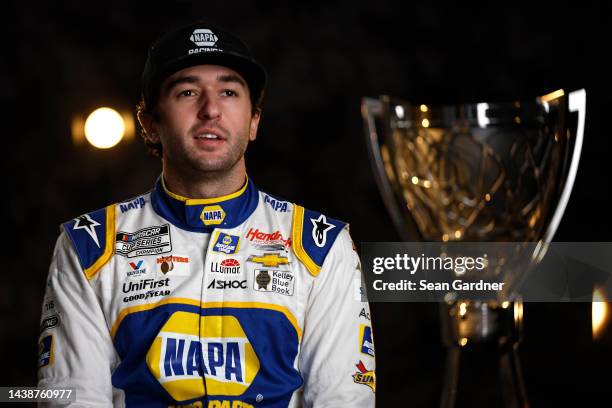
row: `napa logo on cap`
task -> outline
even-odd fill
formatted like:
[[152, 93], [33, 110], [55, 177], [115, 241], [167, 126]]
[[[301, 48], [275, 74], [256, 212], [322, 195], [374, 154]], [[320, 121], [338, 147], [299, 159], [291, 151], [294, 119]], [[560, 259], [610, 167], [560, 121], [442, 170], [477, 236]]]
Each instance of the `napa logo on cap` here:
[[190, 37], [190, 40], [199, 46], [203, 47], [211, 47], [215, 46], [216, 42], [218, 41], [218, 37], [209, 29], [195, 29]]
[[202, 211], [200, 217], [203, 223], [208, 226], [211, 225], [218, 225], [222, 223], [226, 215], [224, 211], [221, 206], [217, 205], [211, 206], [205, 206]]
[[[260, 370], [260, 362], [239, 321], [233, 316], [201, 316], [195, 313], [179, 311], [174, 313], [163, 326], [147, 352], [146, 361], [150, 371], [168, 393], [177, 401], [183, 401], [210, 395], [238, 396], [244, 393], [254, 380]], [[202, 331], [201, 337], [198, 333], [199, 327]], [[203, 383], [203, 376], [206, 382], [206, 389]]]

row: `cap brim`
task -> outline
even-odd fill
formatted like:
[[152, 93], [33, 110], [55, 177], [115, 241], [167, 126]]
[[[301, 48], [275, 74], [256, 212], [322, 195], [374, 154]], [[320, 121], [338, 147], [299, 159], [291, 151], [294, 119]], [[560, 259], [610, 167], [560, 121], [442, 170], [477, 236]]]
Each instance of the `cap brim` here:
[[252, 98], [258, 98], [265, 86], [266, 82], [266, 71], [255, 61], [230, 52], [209, 52], [189, 55], [176, 59], [162, 67], [156, 76], [150, 79], [148, 88], [159, 92], [162, 84], [168, 77], [181, 70], [196, 65], [218, 65], [227, 67], [239, 73], [246, 81]]

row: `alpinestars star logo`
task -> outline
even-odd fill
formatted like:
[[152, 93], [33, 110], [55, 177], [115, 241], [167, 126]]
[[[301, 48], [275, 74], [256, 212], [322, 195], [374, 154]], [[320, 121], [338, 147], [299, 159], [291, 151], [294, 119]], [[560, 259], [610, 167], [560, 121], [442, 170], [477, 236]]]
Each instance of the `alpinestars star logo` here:
[[100, 246], [97, 235], [95, 229], [98, 226], [100, 226], [100, 224], [94, 220], [87, 214], [85, 214], [75, 219], [76, 221], [75, 226], [74, 224], [73, 230], [84, 229], [90, 236], [100, 249]]
[[310, 219], [313, 225], [312, 236], [315, 243], [318, 247], [324, 247], [326, 243], [327, 236], [327, 232], [335, 227], [334, 225], [327, 223], [326, 217], [322, 213], [317, 220]]

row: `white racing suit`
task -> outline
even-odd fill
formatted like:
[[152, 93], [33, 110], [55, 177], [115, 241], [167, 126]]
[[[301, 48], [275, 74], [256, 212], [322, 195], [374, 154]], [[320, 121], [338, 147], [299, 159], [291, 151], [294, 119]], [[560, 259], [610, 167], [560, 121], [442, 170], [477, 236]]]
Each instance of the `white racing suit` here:
[[153, 190], [132, 200], [89, 213], [64, 224], [53, 255], [43, 307], [39, 351], [39, 387], [76, 387], [76, 406], [245, 408], [256, 407], [374, 407], [375, 375], [374, 349], [369, 307], [362, 292], [360, 263], [345, 224], [261, 192], [248, 179], [237, 193], [214, 199], [186, 199], [168, 191], [161, 176]]

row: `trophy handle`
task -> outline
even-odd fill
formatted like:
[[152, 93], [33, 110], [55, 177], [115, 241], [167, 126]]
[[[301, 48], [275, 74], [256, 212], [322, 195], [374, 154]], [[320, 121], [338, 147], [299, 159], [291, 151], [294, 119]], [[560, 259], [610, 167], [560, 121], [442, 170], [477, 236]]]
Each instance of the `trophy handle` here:
[[[404, 231], [403, 225], [404, 223], [402, 215], [398, 209], [394, 204], [395, 198], [393, 189], [386, 176], [387, 172], [385, 168], [385, 164], [378, 147], [380, 143], [375, 119], [384, 117], [384, 109], [383, 102], [378, 99], [362, 97], [361, 113], [364, 120], [365, 130], [367, 141], [366, 143], [372, 164], [376, 181], [388, 212], [397, 230], [405, 241], [410, 240], [408, 235]], [[382, 96], [383, 99], [388, 100], [386, 96]]]
[[548, 228], [541, 242], [547, 243], [551, 242], [554, 235], [560, 223], [563, 216], [572, 191], [577, 173], [583, 143], [586, 109], [586, 93], [585, 89], [579, 89], [568, 94], [568, 107], [570, 112], [578, 112], [578, 118], [575, 141], [567, 179], [564, 186], [557, 206]]

